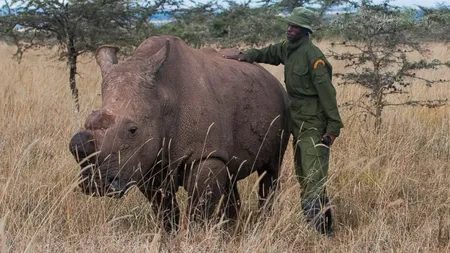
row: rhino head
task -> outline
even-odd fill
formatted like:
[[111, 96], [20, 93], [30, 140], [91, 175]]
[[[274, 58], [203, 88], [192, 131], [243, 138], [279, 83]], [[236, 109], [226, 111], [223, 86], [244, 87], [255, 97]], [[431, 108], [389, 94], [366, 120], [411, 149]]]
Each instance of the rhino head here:
[[76, 160], [81, 165], [80, 186], [84, 193], [91, 195], [122, 197], [132, 185], [141, 183], [145, 176], [154, 164], [159, 153], [164, 136], [162, 113], [164, 104], [162, 100], [164, 96], [154, 82], [155, 75], [161, 67], [168, 56], [170, 46], [168, 40], [166, 44], [154, 54], [140, 58], [136, 56], [125, 63], [119, 64], [116, 55], [118, 48], [110, 46], [104, 46], [99, 48], [96, 53], [96, 59], [102, 73], [102, 108], [90, 114], [85, 123], [85, 129], [75, 134], [70, 141], [69, 148]]

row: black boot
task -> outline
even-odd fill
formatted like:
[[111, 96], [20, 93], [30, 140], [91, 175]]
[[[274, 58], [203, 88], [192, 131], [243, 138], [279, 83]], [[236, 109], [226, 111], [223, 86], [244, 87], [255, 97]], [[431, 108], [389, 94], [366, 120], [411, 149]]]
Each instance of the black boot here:
[[324, 218], [324, 224], [322, 233], [329, 237], [335, 236], [332, 228], [332, 211], [329, 205], [328, 204], [328, 198], [325, 197], [324, 200], [324, 205], [323, 205], [325, 209]]
[[320, 233], [329, 237], [333, 236], [332, 225], [332, 216], [331, 209], [327, 206], [328, 202], [328, 198], [324, 197], [323, 198], [311, 199], [307, 199], [302, 202], [302, 206], [306, 221]]

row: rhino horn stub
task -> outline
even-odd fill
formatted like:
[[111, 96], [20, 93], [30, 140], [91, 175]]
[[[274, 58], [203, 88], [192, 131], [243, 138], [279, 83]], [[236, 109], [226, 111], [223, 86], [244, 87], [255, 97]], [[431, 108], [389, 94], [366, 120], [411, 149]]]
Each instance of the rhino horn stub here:
[[95, 110], [97, 111], [93, 111], [91, 115], [90, 115], [85, 123], [85, 128], [88, 129], [92, 130], [101, 129], [106, 129], [113, 125], [115, 121], [115, 117], [112, 115], [102, 110]]
[[167, 39], [165, 45], [155, 54], [149, 58], [149, 62], [148, 63], [151, 67], [151, 75], [154, 75], [161, 67], [165, 61], [168, 57], [170, 52], [170, 40]]
[[105, 46], [102, 46], [97, 49], [95, 54], [96, 60], [101, 69], [102, 77], [104, 78], [110, 71], [112, 66], [118, 63], [117, 55], [116, 55], [119, 50], [119, 48], [115, 46], [107, 45], [103, 45]]

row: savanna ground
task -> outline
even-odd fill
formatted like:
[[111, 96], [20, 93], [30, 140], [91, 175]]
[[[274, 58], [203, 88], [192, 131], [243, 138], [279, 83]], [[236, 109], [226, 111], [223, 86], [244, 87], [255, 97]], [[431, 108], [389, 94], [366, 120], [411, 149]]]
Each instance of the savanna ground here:
[[[14, 48], [1, 44], [0, 52], [0, 206], [0, 252], [349, 252], [450, 252], [449, 236], [450, 176], [450, 106], [433, 109], [418, 107], [400, 107], [387, 109], [384, 113], [384, 122], [381, 136], [375, 133], [372, 119], [358, 112], [341, 109], [345, 127], [333, 148], [328, 189], [334, 209], [336, 237], [330, 239], [319, 236], [305, 226], [301, 213], [298, 184], [294, 177], [292, 150], [290, 146], [283, 162], [280, 188], [274, 206], [274, 215], [265, 218], [255, 219], [257, 207], [256, 175], [239, 184], [243, 202], [241, 216], [236, 226], [219, 225], [194, 226], [190, 231], [171, 238], [159, 230], [149, 204], [135, 188], [123, 199], [87, 197], [77, 190], [76, 182], [79, 169], [68, 150], [68, 143], [72, 135], [82, 127], [85, 118], [95, 108], [100, 107], [100, 72], [93, 59], [85, 57], [80, 60], [78, 81], [81, 100], [81, 113], [73, 114], [66, 65], [58, 61], [52, 52], [44, 49], [27, 55], [20, 65], [10, 58]], [[402, 97], [392, 97], [393, 101], [400, 101], [408, 96], [412, 99], [450, 98], [450, 82], [428, 87], [418, 83], [409, 88], [409, 94]], [[336, 86], [339, 103], [358, 98], [363, 91], [355, 86]], [[430, 44], [431, 56], [444, 61], [450, 58], [450, 48], [441, 44]], [[450, 79], [448, 68], [432, 71], [419, 71], [420, 76]], [[267, 66], [273, 74], [282, 80], [282, 67]], [[336, 71], [342, 71], [345, 64], [331, 60]], [[326, 53], [329, 42], [317, 43]], [[180, 191], [181, 205], [185, 209], [185, 194]]]

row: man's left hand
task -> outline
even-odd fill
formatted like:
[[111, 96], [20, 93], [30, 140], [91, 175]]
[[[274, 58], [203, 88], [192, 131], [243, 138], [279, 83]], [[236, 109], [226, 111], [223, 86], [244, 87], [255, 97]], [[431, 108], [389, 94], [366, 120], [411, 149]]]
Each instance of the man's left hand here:
[[244, 55], [241, 51], [239, 54], [231, 55], [223, 55], [223, 58], [227, 59], [231, 59], [241, 61], [245, 60], [244, 59]]
[[326, 133], [322, 136], [321, 141], [322, 143], [325, 139], [329, 138], [330, 142], [329, 140], [329, 146], [330, 146], [334, 143], [336, 136], [332, 135], [328, 133]]

